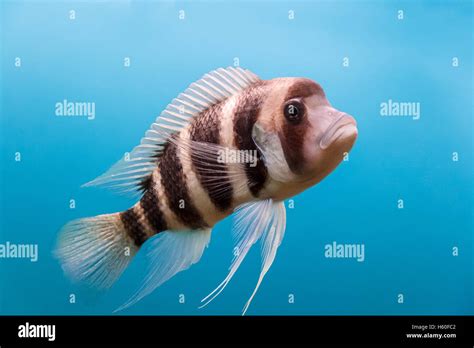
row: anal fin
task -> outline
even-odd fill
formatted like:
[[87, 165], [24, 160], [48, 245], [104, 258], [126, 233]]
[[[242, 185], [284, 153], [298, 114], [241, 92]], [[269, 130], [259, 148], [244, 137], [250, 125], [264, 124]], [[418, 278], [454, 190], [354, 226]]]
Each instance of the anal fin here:
[[115, 310], [115, 312], [122, 310], [134, 304], [178, 273], [187, 269], [199, 261], [204, 251], [210, 240], [211, 232], [210, 228], [205, 230], [175, 231], [167, 231], [159, 233], [147, 241], [143, 246], [148, 265], [145, 279], [140, 287], [128, 301]]

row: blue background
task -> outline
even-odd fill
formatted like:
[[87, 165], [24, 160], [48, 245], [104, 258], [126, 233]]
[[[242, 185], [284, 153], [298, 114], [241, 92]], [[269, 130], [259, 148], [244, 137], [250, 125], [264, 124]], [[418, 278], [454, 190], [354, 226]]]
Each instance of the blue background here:
[[[99, 294], [69, 283], [52, 253], [59, 228], [71, 219], [124, 210], [135, 201], [98, 189], [80, 189], [80, 185], [99, 175], [135, 145], [168, 102], [207, 71], [233, 64], [234, 57], [264, 79], [288, 76], [305, 76], [321, 83], [332, 105], [357, 117], [359, 137], [349, 159], [321, 183], [294, 198], [295, 209], [288, 209], [287, 233], [275, 260], [247, 314], [473, 314], [473, 129], [472, 2], [380, 2], [376, 1], [223, 3], [219, 2], [39, 2], [5, 1], [1, 3], [1, 84], [0, 243], [39, 243], [39, 260], [35, 264], [26, 259], [0, 259], [0, 314], [109, 314], [133, 293], [142, 274], [143, 259], [140, 254], [111, 291]], [[256, 245], [224, 292], [205, 309], [197, 309], [200, 300], [224, 279], [232, 257], [231, 218], [216, 225], [210, 246], [199, 263], [177, 276], [123, 314], [239, 314], [256, 283], [260, 269], [260, 248]], [[55, 103], [63, 100], [96, 102], [96, 119], [55, 117]], [[380, 117], [380, 103], [388, 100], [421, 102], [421, 119]], [[365, 261], [324, 258], [325, 243], [365, 243]], [[178, 10], [185, 10], [186, 20], [178, 20]], [[124, 57], [131, 57], [131, 67], [123, 67]], [[342, 67], [343, 57], [350, 57], [350, 67]], [[397, 20], [397, 10], [404, 10], [404, 20]], [[76, 10], [76, 20], [69, 20], [69, 10]], [[288, 20], [288, 10], [295, 10], [295, 20]], [[459, 57], [459, 67], [452, 67], [452, 57]], [[21, 152], [22, 162], [14, 162], [15, 152]], [[459, 162], [452, 162], [452, 152], [459, 152]], [[76, 209], [69, 209], [69, 199], [76, 199]], [[397, 199], [404, 199], [404, 209], [397, 209]], [[76, 294], [76, 304], [69, 304], [69, 294]], [[187, 296], [184, 305], [178, 302], [179, 293]], [[21, 68], [14, 67], [15, 57], [21, 57]], [[288, 294], [294, 294], [296, 303], [288, 304]], [[404, 294], [404, 304], [396, 302], [399, 293]], [[451, 254], [454, 246], [460, 248], [457, 258]]]

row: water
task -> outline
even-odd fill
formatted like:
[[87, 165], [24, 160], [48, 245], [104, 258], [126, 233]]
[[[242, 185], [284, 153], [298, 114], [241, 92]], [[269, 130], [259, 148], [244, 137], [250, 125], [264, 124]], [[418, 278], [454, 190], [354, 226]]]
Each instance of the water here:
[[[472, 2], [356, 2], [246, 2], [238, 4], [215, 2], [70, 2], [4, 1], [1, 5], [2, 52], [1, 57], [1, 160], [0, 243], [38, 243], [38, 262], [21, 259], [0, 259], [0, 314], [109, 314], [127, 299], [137, 287], [144, 261], [139, 255], [113, 289], [101, 295], [69, 283], [52, 254], [58, 229], [71, 219], [124, 210], [135, 201], [100, 189], [80, 189], [81, 185], [100, 174], [136, 144], [150, 124], [171, 99], [207, 71], [238, 63], [266, 79], [285, 76], [304, 76], [320, 82], [333, 106], [356, 116], [360, 135], [347, 161], [321, 183], [294, 198], [294, 209], [288, 209], [287, 231], [275, 261], [247, 313], [252, 314], [473, 314], [473, 155]], [[123, 314], [239, 314], [256, 283], [260, 267], [260, 248], [255, 246], [225, 291], [205, 309], [197, 309], [200, 300], [224, 279], [232, 257], [231, 218], [216, 225], [210, 245], [199, 264], [177, 276]], [[55, 117], [55, 104], [64, 100], [95, 102], [95, 119]], [[364, 244], [365, 260], [325, 258], [325, 246], [333, 242]], [[381, 103], [391, 101], [420, 103], [420, 118], [381, 116]], [[180, 10], [185, 10], [185, 20], [179, 20]], [[124, 67], [125, 57], [130, 57], [130, 67]], [[75, 209], [70, 209], [70, 199], [75, 199]], [[294, 20], [287, 18], [294, 9]], [[403, 19], [396, 18], [403, 9]]]

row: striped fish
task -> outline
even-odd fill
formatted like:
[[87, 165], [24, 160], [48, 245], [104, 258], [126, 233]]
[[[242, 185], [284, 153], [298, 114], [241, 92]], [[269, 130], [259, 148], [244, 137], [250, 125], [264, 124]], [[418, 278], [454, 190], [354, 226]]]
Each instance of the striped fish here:
[[254, 291], [242, 310], [245, 314], [262, 280], [273, 262], [285, 231], [286, 215], [283, 201], [316, 184], [331, 172], [339, 164], [355, 142], [357, 131], [355, 120], [351, 116], [332, 108], [319, 84], [305, 78], [281, 78], [262, 80], [249, 70], [231, 67], [212, 71], [193, 83], [167, 106], [145, 134], [139, 145], [104, 174], [84, 186], [102, 185], [123, 192], [137, 193], [141, 197], [135, 205], [126, 211], [71, 221], [60, 232], [56, 253], [65, 271], [73, 280], [85, 282], [94, 287], [107, 288], [114, 283], [140, 249], [145, 249], [149, 267], [144, 281], [135, 293], [118, 311], [132, 305], [179, 272], [198, 262], [210, 240], [212, 226], [231, 214], [235, 214], [234, 234], [236, 242], [235, 255], [226, 278], [202, 302], [204, 307], [226, 287], [252, 246], [258, 241], [262, 242], [262, 260], [261, 273]]

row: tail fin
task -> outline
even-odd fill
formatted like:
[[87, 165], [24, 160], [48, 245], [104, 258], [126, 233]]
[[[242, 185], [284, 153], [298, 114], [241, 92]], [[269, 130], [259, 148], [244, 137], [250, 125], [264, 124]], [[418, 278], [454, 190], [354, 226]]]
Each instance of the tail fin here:
[[128, 236], [120, 219], [119, 212], [71, 221], [63, 227], [59, 235], [57, 248], [55, 253], [62, 265], [64, 271], [74, 281], [80, 281], [96, 288], [108, 288], [117, 280], [129, 263], [138, 249]]

